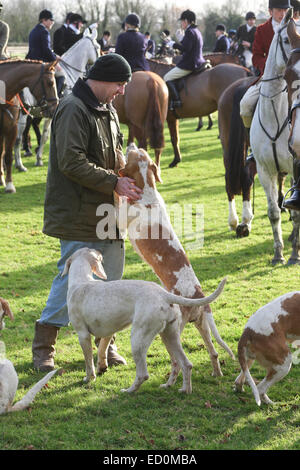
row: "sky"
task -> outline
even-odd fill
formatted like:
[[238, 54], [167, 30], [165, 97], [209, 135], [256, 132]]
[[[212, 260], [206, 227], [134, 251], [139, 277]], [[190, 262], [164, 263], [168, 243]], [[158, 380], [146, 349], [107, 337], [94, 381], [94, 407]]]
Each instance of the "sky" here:
[[[206, 7], [219, 9], [226, 4], [228, 4], [228, 0], [171, 0], [163, 3], [173, 4], [179, 7], [182, 7], [183, 10], [188, 8], [196, 12], [205, 12]], [[240, 7], [242, 12], [253, 11], [257, 14], [260, 10], [264, 10], [267, 14], [268, 0], [241, 0], [237, 3]], [[151, 3], [158, 6], [162, 4], [162, 0], [152, 0]]]

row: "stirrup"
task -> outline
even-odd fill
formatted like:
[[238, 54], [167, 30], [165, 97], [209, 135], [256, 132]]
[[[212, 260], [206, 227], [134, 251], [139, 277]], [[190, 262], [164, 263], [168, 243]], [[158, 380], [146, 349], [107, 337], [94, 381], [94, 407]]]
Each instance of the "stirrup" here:
[[[281, 208], [285, 209], [296, 210], [294, 207], [292, 208], [285, 205], [287, 195], [292, 191], [298, 190], [299, 191], [300, 191], [297, 187], [297, 185], [293, 185], [286, 193], [283, 198]], [[300, 210], [300, 206], [299, 204], [299, 209], [297, 209]]]

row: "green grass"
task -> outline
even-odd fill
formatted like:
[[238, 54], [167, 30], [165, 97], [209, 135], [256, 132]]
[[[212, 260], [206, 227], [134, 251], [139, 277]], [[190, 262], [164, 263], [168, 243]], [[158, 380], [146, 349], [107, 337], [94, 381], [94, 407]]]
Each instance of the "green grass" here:
[[[193, 324], [187, 324], [182, 336], [183, 346], [194, 367], [192, 375], [193, 393], [187, 396], [178, 393], [182, 376], [172, 389], [162, 390], [158, 386], [166, 380], [170, 367], [168, 355], [159, 337], [151, 345], [148, 356], [149, 379], [136, 394], [128, 396], [119, 390], [131, 384], [136, 373], [130, 350], [130, 329], [117, 334], [117, 342], [120, 353], [126, 357], [128, 366], [114, 368], [91, 384], [83, 386], [84, 362], [77, 336], [71, 326], [60, 330], [57, 346], [56, 363], [64, 372], [54, 377], [47, 388], [42, 390], [28, 411], [0, 416], [0, 449], [65, 449], [130, 450], [265, 449], [299, 449], [300, 400], [299, 395], [300, 366], [294, 365], [286, 378], [271, 388], [269, 395], [277, 404], [258, 408], [249, 386], [243, 394], [233, 393], [233, 383], [239, 372], [238, 362], [233, 360], [217, 345], [224, 376], [217, 379], [211, 376], [211, 365], [202, 340]], [[196, 120], [185, 120], [180, 123], [181, 148], [183, 161], [177, 168], [169, 169], [168, 165], [173, 157], [168, 132], [161, 165], [163, 182], [159, 189], [167, 204], [201, 204], [204, 208], [204, 246], [187, 252], [205, 293], [210, 293], [224, 276], [229, 276], [223, 295], [213, 304], [214, 317], [221, 335], [235, 353], [238, 340], [248, 317], [258, 308], [279, 295], [299, 288], [299, 266], [271, 266], [273, 251], [272, 233], [267, 214], [265, 196], [257, 178], [255, 188], [255, 216], [250, 237], [238, 240], [227, 226], [228, 207], [225, 189], [223, 160], [215, 115], [214, 130], [195, 132]], [[44, 155], [45, 166], [41, 168], [34, 167], [34, 157], [23, 159], [28, 168], [27, 174], [14, 172], [14, 180], [17, 190], [17, 194], [7, 195], [0, 188], [0, 295], [8, 300], [15, 315], [15, 322], [7, 321], [0, 338], [6, 343], [7, 357], [12, 360], [19, 376], [19, 386], [16, 401], [43, 375], [32, 370], [31, 347], [35, 322], [44, 306], [56, 269], [59, 252], [59, 241], [42, 234], [43, 205], [47, 166], [48, 146]], [[127, 242], [125, 278], [158, 281], [150, 267], [142, 261]], [[288, 214], [282, 214], [286, 259], [291, 251], [288, 239], [291, 229]], [[258, 379], [263, 377], [263, 370], [254, 364], [253, 375]], [[242, 203], [238, 196], [237, 207], [240, 215]], [[183, 237], [183, 245], [189, 241]]]

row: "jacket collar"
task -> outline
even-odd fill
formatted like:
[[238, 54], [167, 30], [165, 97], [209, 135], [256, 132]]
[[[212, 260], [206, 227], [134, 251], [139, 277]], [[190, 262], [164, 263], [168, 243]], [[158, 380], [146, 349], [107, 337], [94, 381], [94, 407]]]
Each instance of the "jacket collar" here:
[[105, 111], [105, 112], [114, 110], [111, 104], [106, 105], [99, 102], [91, 89], [87, 84], [85, 80], [79, 78], [72, 89], [72, 93], [78, 98], [82, 100], [84, 104], [96, 111], [101, 112]]

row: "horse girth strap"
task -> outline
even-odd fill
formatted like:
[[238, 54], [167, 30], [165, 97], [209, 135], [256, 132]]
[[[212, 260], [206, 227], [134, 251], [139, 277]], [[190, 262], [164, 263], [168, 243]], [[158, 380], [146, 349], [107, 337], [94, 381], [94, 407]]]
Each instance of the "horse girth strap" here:
[[276, 142], [272, 142], [273, 155], [276, 167], [278, 173], [280, 173], [280, 168], [278, 159], [276, 146]]

